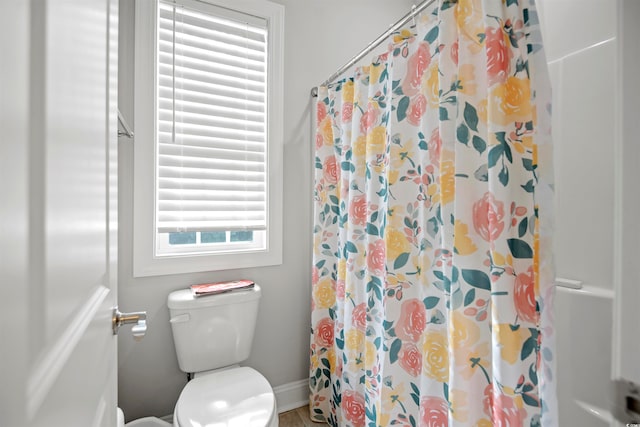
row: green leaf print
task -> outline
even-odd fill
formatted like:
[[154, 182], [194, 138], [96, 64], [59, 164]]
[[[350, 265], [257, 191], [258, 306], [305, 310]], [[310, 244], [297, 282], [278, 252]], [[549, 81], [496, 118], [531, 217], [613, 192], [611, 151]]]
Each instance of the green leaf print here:
[[462, 269], [462, 275], [467, 284], [480, 289], [491, 290], [491, 282], [487, 274], [479, 270], [467, 269]]
[[438, 297], [432, 296], [424, 299], [424, 301], [423, 301], [426, 308], [427, 309], [432, 309], [437, 306], [438, 302], [439, 304], [440, 298]]
[[481, 154], [486, 150], [486, 143], [483, 139], [478, 136], [474, 135], [472, 139], [472, 143], [474, 148]]
[[434, 43], [437, 39], [439, 34], [439, 27], [435, 26], [428, 32], [424, 38], [424, 40], [430, 44]]
[[524, 258], [533, 258], [533, 251], [529, 244], [525, 241], [518, 239], [512, 238], [507, 240], [507, 242], [512, 255], [515, 258], [523, 259]]
[[394, 269], [398, 269], [404, 266], [407, 262], [410, 254], [405, 252], [406, 253], [401, 253], [396, 259], [394, 262]]
[[469, 131], [468, 127], [464, 124], [460, 124], [460, 125], [457, 129], [457, 140], [465, 145], [468, 145], [469, 139], [470, 138]]
[[400, 122], [406, 118], [406, 113], [410, 103], [410, 98], [407, 96], [403, 96], [398, 103], [397, 111], [397, 121]]
[[391, 347], [389, 352], [389, 356], [390, 362], [391, 364], [395, 363], [398, 359], [398, 355], [401, 348], [402, 342], [400, 339], [396, 339], [392, 342]]
[[467, 102], [466, 101], [463, 115], [468, 127], [474, 131], [478, 131], [477, 124], [478, 126], [478, 117], [476, 108]]

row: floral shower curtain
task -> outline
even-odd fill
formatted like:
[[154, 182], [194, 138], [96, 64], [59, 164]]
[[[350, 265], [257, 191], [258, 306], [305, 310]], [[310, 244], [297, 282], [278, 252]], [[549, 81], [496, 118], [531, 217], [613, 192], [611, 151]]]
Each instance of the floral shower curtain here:
[[441, 0], [432, 10], [417, 17], [414, 23], [396, 34], [388, 51], [349, 78], [319, 90], [317, 107], [310, 397], [311, 417], [334, 426], [551, 426], [556, 424], [552, 315], [553, 277], [551, 254], [551, 192], [550, 89], [533, 0]]

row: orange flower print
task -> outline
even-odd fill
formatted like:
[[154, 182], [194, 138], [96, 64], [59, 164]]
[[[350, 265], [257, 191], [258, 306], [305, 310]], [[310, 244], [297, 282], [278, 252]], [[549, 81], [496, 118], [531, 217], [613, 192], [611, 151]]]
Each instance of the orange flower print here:
[[374, 242], [368, 245], [367, 261], [367, 265], [371, 273], [375, 275], [380, 275], [384, 274], [385, 270], [386, 252], [386, 245], [384, 239], [379, 239]]
[[325, 317], [319, 321], [316, 325], [314, 332], [314, 336], [315, 344], [321, 347], [326, 347], [324, 348], [332, 347], [334, 343], [334, 321], [329, 318], [330, 317]]
[[415, 126], [419, 126], [422, 117], [426, 111], [427, 107], [427, 101], [424, 95], [420, 94], [411, 99], [410, 104], [409, 110], [407, 116], [407, 121], [411, 124]]
[[501, 394], [493, 396], [493, 410], [492, 419], [494, 427], [505, 427], [522, 426], [527, 413], [525, 409], [521, 405], [517, 405], [512, 397]]
[[364, 427], [365, 423], [365, 404], [363, 395], [355, 391], [347, 390], [343, 392], [341, 404], [341, 408], [346, 419], [355, 427]]
[[347, 123], [351, 122], [353, 113], [353, 103], [349, 102], [344, 104], [343, 103], [342, 112], [342, 122]]
[[473, 204], [473, 223], [475, 231], [487, 242], [491, 242], [497, 239], [503, 231], [505, 225], [503, 221], [504, 215], [504, 206], [503, 202], [496, 200], [492, 193], [486, 192], [482, 198]]
[[426, 309], [422, 301], [414, 298], [404, 301], [401, 306], [401, 313], [396, 325], [395, 330], [398, 337], [402, 340], [417, 343], [426, 327], [427, 321], [427, 316]]
[[420, 373], [422, 369], [422, 357], [420, 353], [414, 344], [409, 342], [410, 343], [403, 343], [398, 355], [399, 359], [399, 363], [400, 367], [412, 376], [417, 377]]
[[485, 32], [486, 36], [485, 43], [486, 43], [487, 71], [488, 83], [490, 87], [497, 83], [504, 82], [509, 72], [510, 62], [512, 54], [511, 50], [507, 44], [502, 28], [496, 28], [488, 27]]
[[514, 299], [516, 311], [521, 320], [535, 324], [538, 322], [538, 313], [536, 309], [535, 283], [534, 276], [533, 267], [529, 267], [526, 273], [521, 273], [516, 276], [514, 288]]
[[360, 120], [360, 132], [365, 134], [371, 131], [374, 127], [378, 120], [380, 116], [380, 110], [375, 107], [374, 103], [369, 103], [367, 110], [362, 116]]
[[354, 327], [363, 332], [365, 332], [366, 326], [366, 313], [367, 309], [365, 303], [361, 303], [356, 306], [353, 310], [352, 315], [352, 322]]
[[323, 165], [323, 174], [325, 181], [329, 184], [337, 184], [339, 178], [338, 175], [338, 168], [336, 158], [332, 156], [326, 159]]
[[443, 398], [427, 396], [421, 399], [420, 404], [420, 427], [444, 427], [448, 426], [448, 411], [449, 405]]
[[327, 115], [327, 112], [326, 105], [323, 101], [319, 101], [317, 104], [317, 123], [321, 123]]
[[364, 226], [367, 220], [367, 214], [368, 206], [365, 194], [358, 196], [354, 197], [349, 207], [349, 213], [350, 219], [352, 223], [357, 225]]
[[431, 61], [429, 49], [429, 44], [426, 42], [422, 42], [418, 45], [418, 49], [409, 58], [407, 62], [407, 72], [402, 84], [402, 88], [404, 95], [411, 96], [417, 94], [422, 83], [422, 78], [424, 73]]
[[435, 165], [439, 164], [440, 160], [440, 154], [441, 150], [442, 142], [439, 131], [439, 127], [436, 127], [433, 131], [427, 144], [430, 162]]

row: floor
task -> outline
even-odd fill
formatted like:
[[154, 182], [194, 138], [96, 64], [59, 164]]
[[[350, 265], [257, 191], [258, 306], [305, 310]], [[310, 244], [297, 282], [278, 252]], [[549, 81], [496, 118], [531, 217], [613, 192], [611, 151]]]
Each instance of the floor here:
[[311, 421], [309, 415], [309, 411], [308, 406], [304, 406], [299, 408], [279, 414], [279, 427], [320, 427], [327, 426], [327, 424], [321, 423], [316, 423]]

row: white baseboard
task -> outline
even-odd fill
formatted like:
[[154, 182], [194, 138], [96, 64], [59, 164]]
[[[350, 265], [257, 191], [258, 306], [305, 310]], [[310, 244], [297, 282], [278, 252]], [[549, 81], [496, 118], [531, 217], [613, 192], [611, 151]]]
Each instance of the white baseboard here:
[[278, 413], [281, 413], [307, 405], [309, 401], [309, 380], [307, 379], [297, 381], [281, 385], [273, 388], [274, 393], [276, 398]]

